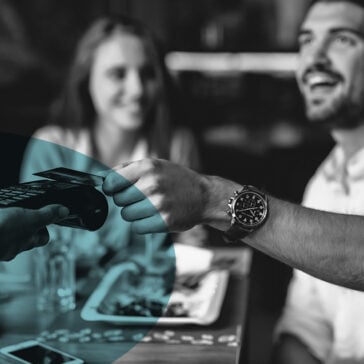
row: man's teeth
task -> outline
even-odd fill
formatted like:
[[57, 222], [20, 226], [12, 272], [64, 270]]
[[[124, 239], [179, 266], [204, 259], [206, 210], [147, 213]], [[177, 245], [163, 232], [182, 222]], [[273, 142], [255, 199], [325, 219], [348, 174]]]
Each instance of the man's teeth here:
[[332, 77], [325, 75], [313, 75], [308, 77], [307, 82], [310, 87], [313, 87], [322, 85], [327, 86], [331, 86], [336, 84], [336, 79], [335, 81]]

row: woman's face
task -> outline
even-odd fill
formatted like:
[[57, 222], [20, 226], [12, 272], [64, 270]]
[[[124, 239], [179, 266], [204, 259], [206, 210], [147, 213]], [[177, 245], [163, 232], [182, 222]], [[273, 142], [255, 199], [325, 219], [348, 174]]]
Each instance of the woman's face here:
[[157, 74], [142, 42], [137, 36], [117, 32], [96, 48], [90, 74], [89, 90], [97, 115], [97, 119], [103, 122], [107, 122], [112, 123], [123, 129], [131, 131], [140, 129], [145, 121], [146, 117], [159, 97], [160, 89]]

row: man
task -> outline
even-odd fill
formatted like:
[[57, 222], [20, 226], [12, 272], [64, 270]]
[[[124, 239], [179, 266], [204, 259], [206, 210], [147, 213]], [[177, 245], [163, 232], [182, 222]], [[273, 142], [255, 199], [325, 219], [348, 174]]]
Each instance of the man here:
[[[297, 74], [298, 83], [305, 100], [307, 116], [312, 122], [324, 124], [328, 126], [335, 141], [336, 146], [317, 171], [307, 187], [304, 198], [304, 205], [312, 208], [336, 212], [364, 215], [364, 3], [360, 1], [340, 0], [318, 0], [313, 3], [303, 23], [299, 37], [300, 51], [299, 68]], [[364, 294], [330, 284], [314, 278], [300, 271], [295, 271], [290, 287], [284, 312], [277, 328], [280, 338], [276, 361], [280, 363], [364, 363]]]
[[[319, 169], [310, 183], [305, 194], [305, 205], [318, 211], [301, 208], [275, 200], [251, 188], [246, 199], [234, 200], [237, 215], [252, 222], [245, 233], [251, 233], [244, 240], [249, 244], [315, 276], [350, 287], [364, 289], [363, 243], [364, 231], [363, 218], [323, 213], [317, 210], [364, 215], [364, 5], [361, 1], [349, 0], [318, 0], [313, 3], [303, 24], [299, 39], [300, 47], [300, 57], [297, 79], [306, 104], [307, 116], [313, 122], [326, 125], [338, 144]], [[296, 270], [290, 289], [286, 309], [278, 329], [282, 335], [277, 354], [277, 363], [344, 363], [364, 362], [364, 327], [363, 322], [364, 294], [325, 283]], [[242, 191], [242, 186], [213, 177], [201, 176], [161, 162], [143, 162], [122, 167], [119, 172], [144, 192], [160, 212], [168, 227], [174, 230], [182, 230], [196, 223], [205, 222], [236, 235], [236, 221], [229, 221], [223, 210], [232, 190]], [[143, 233], [152, 229], [163, 230], [163, 223], [141, 197], [131, 190], [126, 181], [114, 185], [111, 176], [106, 179], [104, 188], [106, 192], [115, 193], [114, 199], [117, 204], [126, 206], [121, 213], [124, 218], [134, 221], [135, 229]], [[259, 204], [252, 203], [253, 198], [260, 200]]]
[[[363, 215], [364, 209], [364, 5], [361, 1], [349, 0], [319, 0], [312, 5], [303, 24], [300, 36], [300, 59], [297, 79], [306, 103], [307, 116], [313, 122], [328, 125], [337, 145], [319, 169], [310, 183], [305, 194], [305, 205], [316, 210], [301, 208], [268, 197], [268, 210], [265, 204], [264, 194], [257, 194], [261, 206], [242, 200], [235, 212], [244, 217], [252, 210], [251, 221], [257, 220], [257, 226], [246, 230], [250, 234], [244, 238], [245, 242], [281, 260], [320, 278], [352, 288], [364, 289], [363, 241], [364, 237], [364, 218], [334, 214], [324, 214], [320, 210]], [[297, 271], [291, 285], [285, 312], [277, 331], [282, 334], [276, 362], [283, 363], [347, 363], [364, 362], [364, 327], [363, 322], [364, 294], [329, 284]], [[241, 191], [242, 187], [231, 182], [212, 177], [202, 176], [159, 161], [143, 161], [126, 166], [118, 172], [145, 193], [160, 212], [170, 230], [182, 230], [196, 223], [206, 223], [226, 231], [231, 223], [236, 225], [236, 221], [231, 221], [224, 212], [226, 202], [234, 189]], [[143, 233], [153, 229], [162, 230], [163, 224], [141, 196], [132, 191], [125, 181], [114, 182], [111, 174], [105, 181], [104, 191], [114, 194], [116, 204], [127, 206], [122, 211], [123, 217], [134, 222], [134, 228]]]
[[15, 207], [9, 208], [0, 208], [0, 260], [11, 260], [20, 252], [31, 249], [35, 247], [41, 246], [47, 243], [49, 238], [46, 225], [54, 223], [58, 220], [65, 218], [69, 213], [67, 208], [57, 205], [50, 205], [37, 210], [32, 210]]

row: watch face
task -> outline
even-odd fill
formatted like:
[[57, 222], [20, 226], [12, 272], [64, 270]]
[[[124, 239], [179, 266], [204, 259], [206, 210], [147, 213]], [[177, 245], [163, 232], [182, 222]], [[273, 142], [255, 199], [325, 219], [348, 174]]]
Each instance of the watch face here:
[[247, 228], [253, 228], [259, 226], [265, 219], [267, 215], [267, 201], [259, 194], [253, 191], [244, 191], [238, 195], [233, 206], [233, 215], [237, 222], [243, 226]]

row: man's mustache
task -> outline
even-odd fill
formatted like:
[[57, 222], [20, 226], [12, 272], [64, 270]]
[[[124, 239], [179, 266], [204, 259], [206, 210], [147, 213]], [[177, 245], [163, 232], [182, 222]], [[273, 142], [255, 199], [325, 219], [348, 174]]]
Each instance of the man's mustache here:
[[306, 83], [311, 75], [311, 74], [318, 73], [323, 73], [327, 75], [331, 78], [335, 80], [340, 81], [344, 78], [340, 73], [336, 71], [331, 68], [324, 66], [313, 66], [308, 68], [304, 71], [302, 76], [302, 80]]

